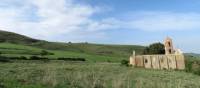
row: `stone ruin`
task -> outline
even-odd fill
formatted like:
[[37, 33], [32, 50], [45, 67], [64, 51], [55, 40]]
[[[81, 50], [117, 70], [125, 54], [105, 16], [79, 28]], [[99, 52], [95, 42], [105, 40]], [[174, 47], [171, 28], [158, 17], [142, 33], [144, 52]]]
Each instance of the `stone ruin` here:
[[157, 55], [136, 55], [134, 50], [132, 56], [130, 56], [130, 61], [129, 59], [130, 65], [137, 67], [141, 67], [149, 69], [176, 69], [181, 70], [185, 69], [185, 63], [184, 56], [181, 50], [179, 49], [174, 49], [172, 39], [168, 37], [167, 37], [164, 42], [165, 50], [165, 54]]

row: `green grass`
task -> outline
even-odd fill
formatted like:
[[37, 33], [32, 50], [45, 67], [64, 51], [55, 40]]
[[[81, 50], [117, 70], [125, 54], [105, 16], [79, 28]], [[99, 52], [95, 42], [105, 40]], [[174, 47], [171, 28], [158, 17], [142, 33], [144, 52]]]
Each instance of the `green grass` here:
[[0, 85], [4, 88], [199, 88], [200, 86], [200, 76], [195, 75], [190, 73], [187, 73], [183, 71], [176, 71], [152, 70], [137, 68], [120, 66], [120, 64], [116, 63], [71, 63], [59, 61], [53, 61], [46, 63], [35, 61], [30, 62], [28, 61], [23, 61], [25, 62], [19, 61], [21, 62], [7, 63], [0, 63]]
[[28, 46], [21, 45], [8, 43], [0, 43], [0, 51], [4, 54], [18, 54], [27, 55], [25, 54], [30, 55], [35, 55], [40, 54], [40, 53], [42, 49], [32, 47]]
[[[72, 57], [77, 58], [77, 57], [80, 58], [84, 58], [89, 62], [118, 62], [122, 60], [122, 59], [126, 59], [129, 57], [123, 56], [125, 57], [120, 56], [116, 56], [102, 55], [86, 53], [76, 52], [70, 51], [54, 50], [48, 50], [46, 51], [54, 53], [54, 55], [50, 55], [44, 56], [50, 58], [50, 59], [54, 59], [60, 57], [67, 57], [74, 58]], [[1, 51], [3, 56], [14, 57], [24, 56], [29, 57], [34, 55], [39, 56], [41, 52], [43, 49], [33, 47], [29, 46], [21, 45], [17, 44], [5, 43], [0, 43], [0, 53]]]
[[106, 56], [125, 57], [129, 56], [132, 52], [134, 50], [138, 53], [136, 54], [140, 54], [142, 53], [144, 48], [143, 46], [133, 45], [109, 45], [99, 44], [83, 43], [66, 43], [50, 42], [39, 42], [37, 43], [31, 45], [31, 46], [40, 48], [44, 49], [53, 50], [59, 50], [73, 52], [80, 53], [84, 53], [92, 55], [102, 55]]

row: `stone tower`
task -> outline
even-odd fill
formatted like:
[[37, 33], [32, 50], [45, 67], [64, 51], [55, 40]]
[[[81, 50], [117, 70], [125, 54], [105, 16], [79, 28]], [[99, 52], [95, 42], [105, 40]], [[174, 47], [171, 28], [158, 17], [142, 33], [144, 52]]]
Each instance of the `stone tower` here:
[[171, 38], [167, 37], [164, 42], [165, 49], [165, 53], [166, 55], [170, 54], [174, 54], [174, 52], [172, 40]]

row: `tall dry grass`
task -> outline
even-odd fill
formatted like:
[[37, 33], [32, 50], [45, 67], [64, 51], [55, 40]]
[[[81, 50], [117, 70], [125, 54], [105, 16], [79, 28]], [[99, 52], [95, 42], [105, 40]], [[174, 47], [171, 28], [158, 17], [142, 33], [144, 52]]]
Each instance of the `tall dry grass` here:
[[200, 76], [199, 76], [181, 71], [168, 71], [152, 70], [146, 69], [136, 68], [121, 66], [117, 63], [72, 63], [62, 62], [56, 61], [58, 62], [39, 63], [41, 62], [23, 63], [18, 62], [14, 63], [0, 63], [0, 88], [56, 88], [196, 88], [200, 87]]

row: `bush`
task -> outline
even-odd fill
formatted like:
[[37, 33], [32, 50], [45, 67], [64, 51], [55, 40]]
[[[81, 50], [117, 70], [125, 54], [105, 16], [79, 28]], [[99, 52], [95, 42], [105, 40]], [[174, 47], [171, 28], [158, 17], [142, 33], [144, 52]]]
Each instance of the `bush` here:
[[57, 60], [58, 60], [71, 61], [86, 61], [85, 58], [57, 58]]
[[10, 59], [6, 57], [2, 56], [0, 56], [0, 62], [10, 62]]
[[50, 55], [54, 55], [54, 53], [49, 52], [45, 50], [42, 50], [40, 54], [41, 56]]
[[0, 56], [0, 62], [11, 62], [11, 60], [29, 60], [27, 58], [23, 56], [17, 57], [10, 57]]
[[48, 58], [35, 56], [32, 56], [31, 55], [30, 60], [48, 60]]
[[109, 60], [106, 61], [109, 63], [111, 63], [111, 61]]
[[20, 59], [23, 60], [28, 60], [28, 58], [24, 56], [20, 56]]
[[121, 60], [121, 65], [124, 66], [129, 66], [129, 61], [127, 60]]
[[48, 53], [46, 50], [42, 50], [40, 54], [42, 55], [40, 56], [44, 56], [49, 54]]
[[18, 57], [9, 57], [9, 59], [14, 60], [28, 60], [26, 57], [22, 56]]

